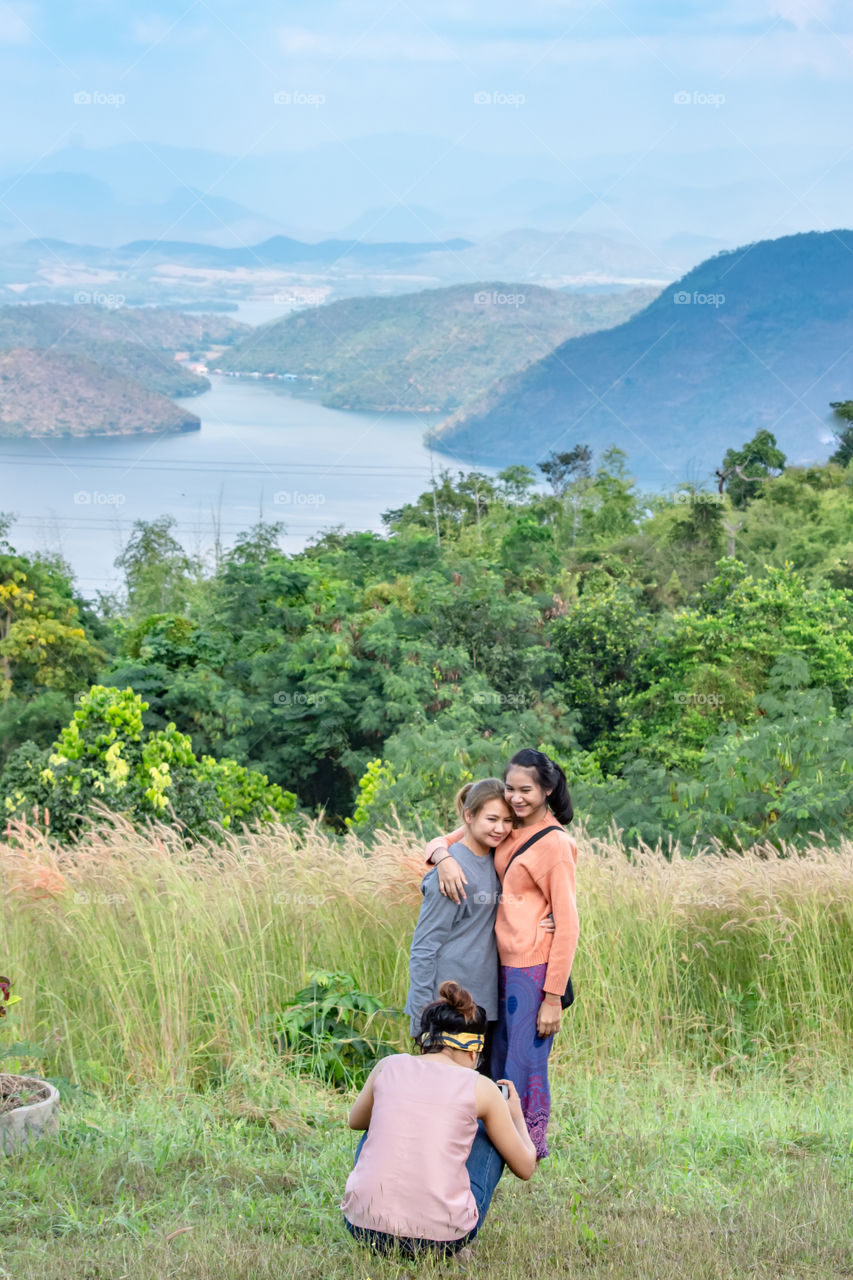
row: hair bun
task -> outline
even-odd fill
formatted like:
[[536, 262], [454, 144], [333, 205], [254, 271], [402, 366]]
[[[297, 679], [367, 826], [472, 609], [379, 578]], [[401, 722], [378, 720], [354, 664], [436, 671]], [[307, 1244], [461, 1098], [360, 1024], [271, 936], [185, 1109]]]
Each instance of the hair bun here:
[[470, 992], [453, 981], [446, 981], [441, 984], [439, 991], [439, 996], [468, 1022], [476, 1020], [477, 1016], [477, 1006]]

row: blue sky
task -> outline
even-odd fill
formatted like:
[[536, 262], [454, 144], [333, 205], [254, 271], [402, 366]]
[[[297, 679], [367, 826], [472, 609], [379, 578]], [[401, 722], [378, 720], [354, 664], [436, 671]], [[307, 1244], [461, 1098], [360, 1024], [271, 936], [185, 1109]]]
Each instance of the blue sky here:
[[[497, 154], [540, 153], [569, 141], [576, 154], [622, 155], [653, 146], [668, 152], [765, 143], [844, 143], [853, 92], [853, 6], [829, 0], [744, 0], [712, 4], [698, 0], [478, 0], [388, 0], [314, 0], [310, 3], [242, 3], [237, 0], [187, 0], [118, 5], [112, 0], [0, 0], [0, 96], [5, 155], [30, 159], [72, 139], [95, 147], [134, 138], [240, 153], [309, 146], [389, 130], [437, 135]], [[119, 103], [74, 104], [79, 91], [124, 98]], [[690, 111], [675, 110], [678, 91], [698, 96]], [[275, 93], [293, 94], [290, 111], [276, 110]]]

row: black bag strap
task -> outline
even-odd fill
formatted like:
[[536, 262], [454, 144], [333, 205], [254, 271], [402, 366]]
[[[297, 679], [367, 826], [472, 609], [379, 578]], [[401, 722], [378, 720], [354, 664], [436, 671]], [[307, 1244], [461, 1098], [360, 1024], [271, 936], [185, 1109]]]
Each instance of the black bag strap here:
[[563, 827], [556, 825], [550, 825], [531, 836], [511, 857], [504, 871], [504, 879], [505, 879], [510, 867], [515, 859], [526, 851], [541, 838], [551, 831], [563, 831]]

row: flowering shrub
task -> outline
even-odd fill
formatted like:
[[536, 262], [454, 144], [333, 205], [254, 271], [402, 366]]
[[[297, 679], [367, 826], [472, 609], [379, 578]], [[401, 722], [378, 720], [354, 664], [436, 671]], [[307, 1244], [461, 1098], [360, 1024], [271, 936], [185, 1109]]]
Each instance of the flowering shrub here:
[[266, 775], [246, 769], [232, 760], [196, 759], [190, 738], [170, 722], [165, 729], [146, 731], [142, 715], [149, 705], [129, 688], [122, 691], [97, 685], [80, 697], [70, 725], [63, 729], [51, 748], [43, 750], [28, 742], [11, 754], [2, 778], [4, 812], [9, 818], [34, 812], [36, 821], [62, 840], [80, 830], [91, 804], [97, 800], [132, 820], [166, 817], [172, 815], [195, 833], [209, 832], [212, 825], [284, 819], [296, 809], [296, 796], [267, 781]]

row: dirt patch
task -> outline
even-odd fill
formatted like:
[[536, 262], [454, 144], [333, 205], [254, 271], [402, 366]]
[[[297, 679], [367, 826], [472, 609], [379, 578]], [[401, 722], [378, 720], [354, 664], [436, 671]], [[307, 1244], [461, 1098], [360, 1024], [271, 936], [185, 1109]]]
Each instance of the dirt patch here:
[[44, 1082], [37, 1079], [23, 1076], [0, 1073], [0, 1116], [19, 1107], [30, 1105], [37, 1102], [47, 1100], [50, 1096], [50, 1089]]

